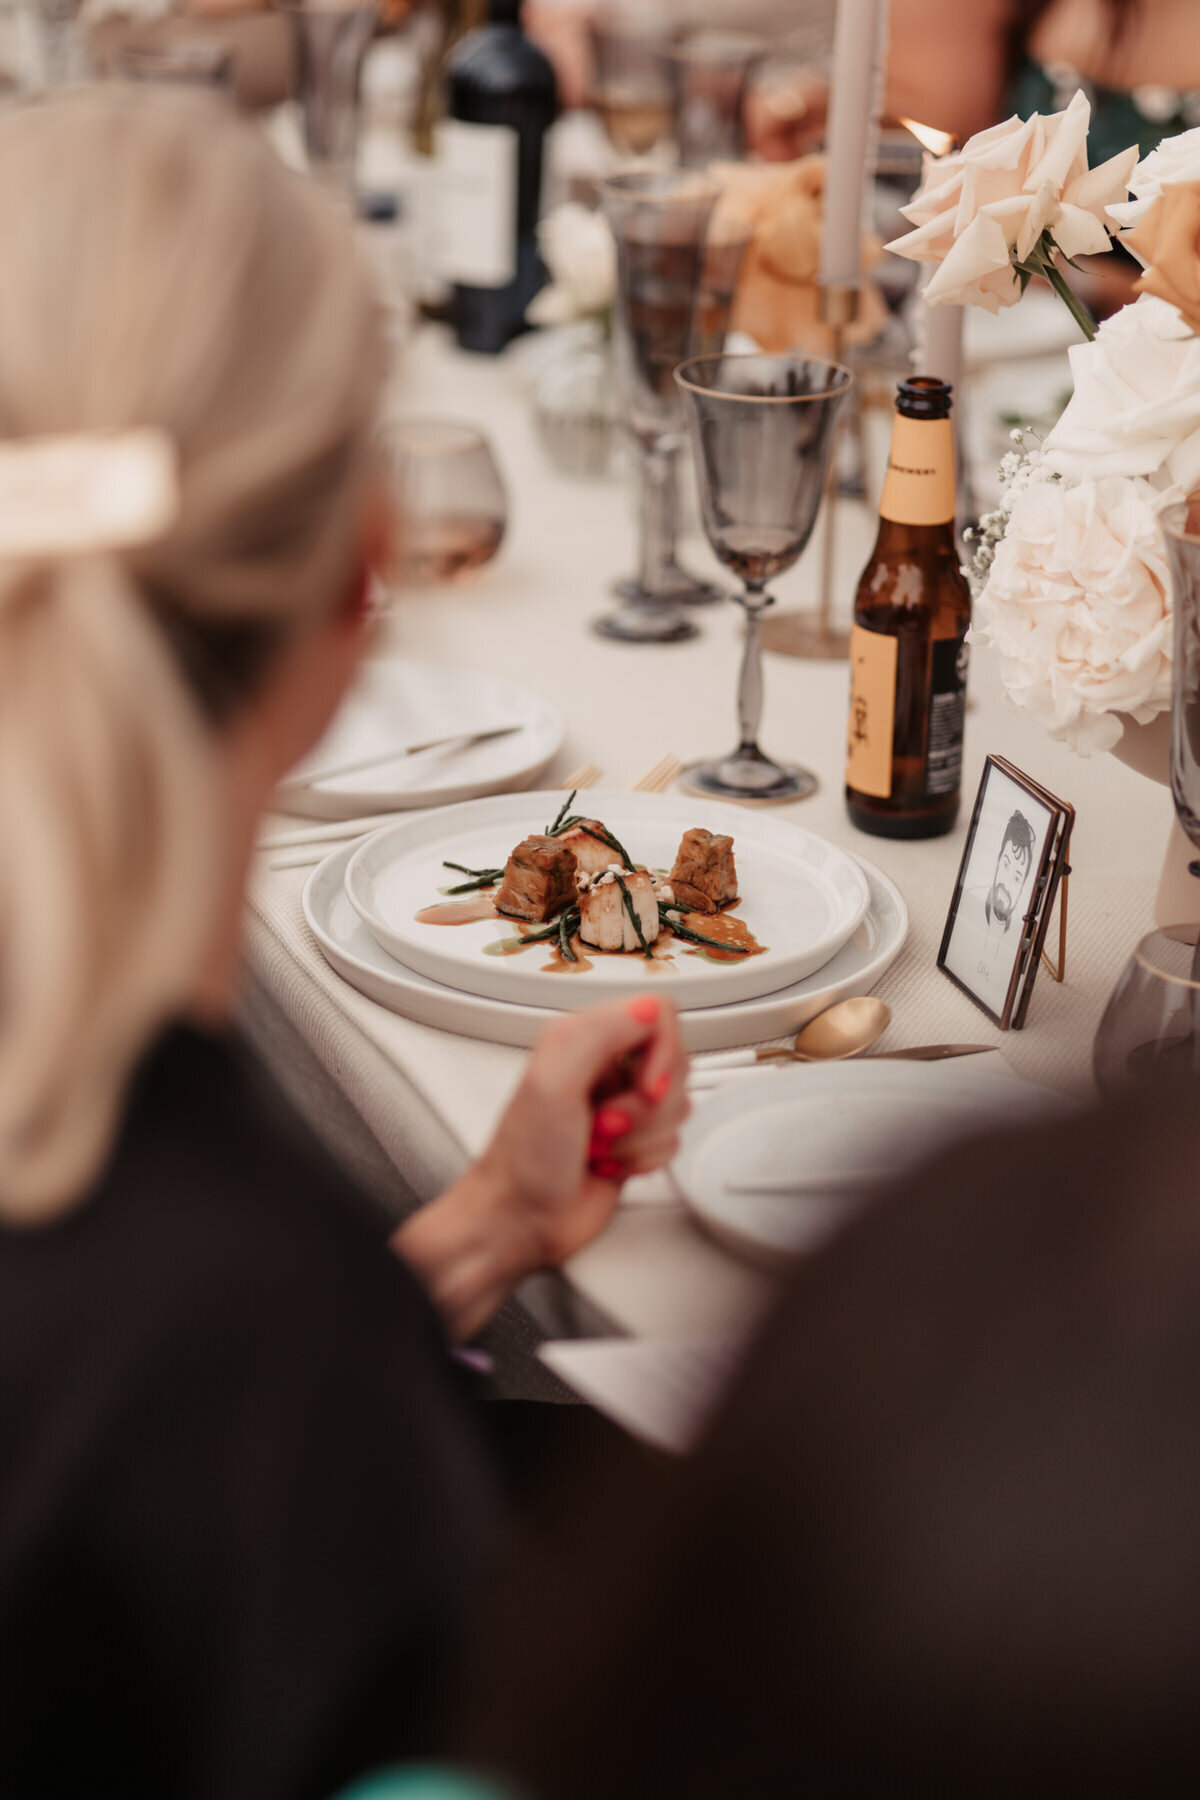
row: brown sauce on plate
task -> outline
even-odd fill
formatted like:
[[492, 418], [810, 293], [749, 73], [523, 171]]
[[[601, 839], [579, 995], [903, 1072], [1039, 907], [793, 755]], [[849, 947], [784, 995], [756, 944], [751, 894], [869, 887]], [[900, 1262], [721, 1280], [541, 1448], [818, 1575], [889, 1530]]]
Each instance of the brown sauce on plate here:
[[448, 926], [465, 924], [497, 917], [493, 893], [482, 893], [460, 899], [441, 902], [422, 909], [415, 916], [415, 923]]
[[731, 949], [718, 949], [703, 945], [685, 945], [688, 954], [721, 964], [743, 961], [750, 957], [765, 953], [767, 947], [758, 943], [743, 919], [727, 910], [715, 915], [695, 912], [686, 914], [681, 922], [685, 927], [722, 945], [730, 945]]
[[563, 956], [560, 944], [556, 941], [552, 941], [551, 960], [543, 966], [541, 972], [557, 974], [584, 974], [594, 967], [591, 951], [592, 947], [584, 945], [580, 937], [576, 934], [571, 941], [571, 947], [577, 959], [573, 962]]
[[[542, 967], [542, 972], [558, 974], [585, 974], [594, 967], [594, 956], [639, 954], [648, 974], [660, 973], [674, 962], [676, 951], [682, 946], [688, 954], [723, 964], [735, 963], [765, 952], [766, 947], [759, 944], [743, 920], [731, 914], [741, 900], [735, 900], [718, 914], [687, 913], [681, 921], [686, 927], [731, 948], [727, 950], [685, 943], [664, 927], [655, 941], [649, 959], [640, 952], [604, 952], [584, 943], [577, 934], [571, 941], [577, 961], [565, 958], [556, 939], [543, 939], [534, 945], [528, 942], [528, 933], [543, 929], [535, 923], [509, 920], [516, 928], [516, 935], [495, 939], [482, 946], [483, 954], [505, 957], [542, 947], [549, 949], [550, 961]], [[509, 916], [496, 911], [494, 890], [436, 903], [417, 912], [414, 920], [425, 925], [456, 926]]]

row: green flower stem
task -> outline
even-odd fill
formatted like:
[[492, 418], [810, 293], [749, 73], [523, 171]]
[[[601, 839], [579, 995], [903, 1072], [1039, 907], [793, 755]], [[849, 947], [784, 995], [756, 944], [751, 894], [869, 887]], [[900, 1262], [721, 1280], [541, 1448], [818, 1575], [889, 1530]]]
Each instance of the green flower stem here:
[[1030, 278], [1036, 275], [1043, 276], [1065, 305], [1086, 339], [1091, 340], [1096, 336], [1097, 328], [1094, 320], [1073, 291], [1055, 260], [1056, 246], [1050, 234], [1046, 230], [1024, 262], [1013, 261], [1013, 267], [1022, 278], [1022, 293]]
[[1061, 271], [1053, 262], [1048, 260], [1043, 271], [1050, 285], [1063, 301], [1071, 315], [1087, 339], [1091, 340], [1096, 337], [1097, 327], [1090, 314], [1075, 294]]

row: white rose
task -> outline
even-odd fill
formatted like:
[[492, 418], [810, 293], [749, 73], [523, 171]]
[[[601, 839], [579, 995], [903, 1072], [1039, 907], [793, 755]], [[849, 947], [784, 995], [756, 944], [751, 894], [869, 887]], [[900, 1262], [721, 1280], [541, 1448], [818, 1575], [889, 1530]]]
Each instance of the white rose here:
[[556, 325], [608, 310], [614, 302], [616, 280], [616, 253], [612, 231], [603, 216], [575, 202], [567, 202], [547, 214], [538, 227], [539, 246], [552, 281], [534, 300], [527, 313], [533, 324]]
[[1052, 733], [1084, 752], [1111, 749], [1123, 733], [1122, 714], [1146, 724], [1170, 705], [1171, 693], [1172, 623], [1168, 567], [1155, 522], [1158, 497], [1143, 481], [1111, 478], [1075, 486], [1032, 484], [1017, 496], [986, 586], [976, 605], [971, 637], [996, 651], [1006, 692], [1011, 704], [1038, 717]]
[[1200, 484], [1200, 344], [1173, 306], [1146, 294], [1102, 323], [1093, 341], [1072, 347], [1069, 353], [1074, 386], [1073, 396], [1045, 442], [1045, 460], [1051, 469], [1072, 481], [1097, 480], [1107, 476], [1143, 476], [1160, 490], [1175, 484], [1189, 493]]
[[1108, 214], [1111, 221], [1123, 228], [1131, 228], [1142, 223], [1166, 186], [1200, 179], [1200, 126], [1191, 130], [1161, 140], [1158, 146], [1137, 164], [1128, 181], [1134, 200], [1108, 206]]
[[1078, 91], [1065, 112], [1046, 117], [1012, 118], [971, 138], [961, 152], [927, 162], [922, 187], [903, 213], [918, 228], [885, 247], [909, 259], [939, 264], [924, 293], [932, 304], [976, 304], [993, 313], [1018, 301], [1023, 288], [1012, 264], [1027, 261], [1046, 231], [1063, 255], [1070, 257], [1109, 250], [1108, 208], [1124, 197], [1137, 156], [1136, 147], [1089, 171], [1086, 144], [1091, 111], [1085, 95]]

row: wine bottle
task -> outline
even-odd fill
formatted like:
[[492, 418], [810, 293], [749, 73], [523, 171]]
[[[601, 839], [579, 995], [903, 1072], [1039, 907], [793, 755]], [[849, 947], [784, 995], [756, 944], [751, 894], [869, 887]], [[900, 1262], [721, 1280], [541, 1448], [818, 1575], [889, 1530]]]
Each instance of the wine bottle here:
[[488, 0], [488, 23], [464, 35], [447, 60], [447, 116], [438, 133], [443, 167], [442, 270], [454, 286], [451, 314], [460, 347], [495, 355], [523, 328], [525, 309], [546, 279], [535, 239], [541, 192], [543, 140], [557, 113], [557, 86], [552, 64], [521, 30], [519, 0]]
[[851, 690], [846, 787], [848, 814], [854, 826], [873, 835], [901, 838], [942, 836], [953, 828], [959, 811], [970, 599], [955, 543], [955, 475], [950, 386], [934, 377], [915, 376], [899, 385], [890, 455], [881, 500], [878, 538], [857, 589], [850, 648]]

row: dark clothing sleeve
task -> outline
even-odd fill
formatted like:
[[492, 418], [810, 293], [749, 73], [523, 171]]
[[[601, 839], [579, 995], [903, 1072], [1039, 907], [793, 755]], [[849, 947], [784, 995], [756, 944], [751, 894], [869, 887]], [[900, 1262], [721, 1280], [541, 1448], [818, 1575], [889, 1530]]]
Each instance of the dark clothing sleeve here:
[[8, 1800], [113, 1789], [158, 1800], [280, 1800], [326, 1794], [370, 1763], [420, 1754], [433, 1739], [436, 1703], [499, 1536], [495, 1503], [434, 1317], [414, 1278], [388, 1252], [339, 1173], [260, 1090], [225, 1044], [177, 1033], [146, 1072], [113, 1166], [87, 1206], [55, 1229], [0, 1240], [0, 1763]]

